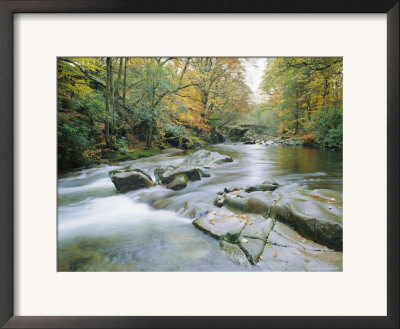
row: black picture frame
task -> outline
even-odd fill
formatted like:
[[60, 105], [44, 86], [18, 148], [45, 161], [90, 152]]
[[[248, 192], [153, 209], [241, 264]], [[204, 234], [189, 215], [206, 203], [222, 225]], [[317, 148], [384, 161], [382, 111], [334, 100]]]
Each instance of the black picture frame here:
[[[213, 327], [228, 328], [240, 327], [273, 328], [399, 328], [399, 287], [398, 282], [399, 272], [399, 98], [399, 0], [328, 0], [324, 1], [312, 0], [274, 0], [270, 1], [252, 0], [197, 0], [193, 1], [175, 0], [171, 1], [155, 0], [100, 0], [94, 1], [70, 0], [0, 0], [0, 150], [0, 325], [5, 328], [152, 328], [156, 327], [175, 328], [209, 328]], [[13, 192], [13, 153], [13, 17], [15, 13], [387, 13], [387, 146], [388, 162], [387, 181], [387, 242], [387, 316], [305, 317], [197, 317], [134, 317], [38, 316], [14, 316], [13, 275]]]

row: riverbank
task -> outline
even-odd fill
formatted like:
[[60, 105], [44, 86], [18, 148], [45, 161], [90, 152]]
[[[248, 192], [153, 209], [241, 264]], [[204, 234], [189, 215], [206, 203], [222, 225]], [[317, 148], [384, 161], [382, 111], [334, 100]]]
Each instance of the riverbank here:
[[[74, 171], [97, 166], [104, 164], [116, 164], [120, 162], [135, 160], [160, 154], [165, 150], [172, 149], [180, 149], [183, 151], [201, 149], [199, 148], [210, 147], [218, 142], [250, 144], [280, 145], [285, 146], [303, 146], [321, 149], [321, 145], [317, 143], [314, 139], [307, 135], [272, 134], [259, 128], [252, 128], [249, 124], [247, 128], [235, 127], [231, 127], [226, 130], [224, 135], [219, 133], [207, 142], [203, 139], [196, 137], [181, 139], [176, 137], [168, 139], [168, 143], [160, 144], [147, 148], [143, 143], [139, 143], [135, 149], [126, 149], [122, 151], [117, 148], [113, 149], [105, 149], [87, 153], [82, 161], [75, 165], [70, 165], [66, 167], [59, 167], [58, 174], [63, 174], [69, 171]], [[328, 148], [330, 150], [341, 151], [340, 147]]]
[[58, 167], [58, 174], [63, 175], [69, 172], [82, 170], [83, 169], [88, 169], [97, 167], [101, 165], [111, 165], [119, 163], [119, 162], [136, 160], [147, 157], [153, 156], [161, 153], [163, 151], [158, 147], [153, 147], [149, 149], [145, 148], [133, 149], [126, 152], [121, 152], [114, 150], [106, 149], [101, 152], [97, 152], [96, 154], [88, 155], [78, 164], [74, 166], [64, 167]]

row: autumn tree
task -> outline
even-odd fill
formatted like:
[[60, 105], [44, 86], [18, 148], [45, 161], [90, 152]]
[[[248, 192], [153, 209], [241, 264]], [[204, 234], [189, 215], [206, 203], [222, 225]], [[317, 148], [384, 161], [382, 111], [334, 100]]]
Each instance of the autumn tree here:
[[92, 159], [116, 153], [124, 153], [137, 148], [143, 142], [148, 149], [152, 149], [154, 141], [159, 145], [171, 143], [175, 140], [186, 141], [185, 147], [191, 147], [190, 140], [203, 140], [213, 141], [213, 134], [223, 130], [225, 126], [236, 122], [243, 114], [248, 112], [251, 92], [245, 83], [244, 76], [245, 69], [243, 60], [236, 58], [177, 58], [173, 57], [133, 58], [126, 57], [120, 58], [79, 58], [63, 57], [58, 59], [58, 116], [59, 154], [60, 162], [69, 166], [81, 165]]
[[[324, 113], [337, 113], [337, 115], [330, 115], [331, 120], [330, 125], [332, 129], [341, 129], [342, 107], [342, 58], [330, 57], [313, 57], [308, 58], [280, 58], [268, 59], [268, 63], [263, 78], [262, 88], [268, 99], [265, 105], [265, 108], [273, 109], [277, 114], [279, 122], [279, 133], [289, 133], [306, 135], [310, 138], [315, 138], [323, 145], [327, 145], [323, 141], [325, 134], [318, 133], [319, 126], [316, 121]], [[341, 142], [328, 144], [333, 147], [335, 145], [340, 146]]]

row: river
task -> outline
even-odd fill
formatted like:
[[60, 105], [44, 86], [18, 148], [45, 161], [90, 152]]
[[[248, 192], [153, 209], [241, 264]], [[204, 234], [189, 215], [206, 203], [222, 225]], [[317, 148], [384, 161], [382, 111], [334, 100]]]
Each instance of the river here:
[[268, 179], [273, 179], [281, 185], [295, 183], [306, 185], [311, 189], [330, 189], [342, 192], [342, 156], [340, 152], [303, 147], [289, 147], [270, 145], [219, 144], [208, 149], [230, 155], [235, 161], [210, 169], [211, 177], [190, 183], [184, 190], [173, 191], [161, 186], [139, 190], [124, 194], [118, 194], [108, 175], [109, 170], [117, 169], [133, 164], [153, 175], [155, 168], [180, 163], [188, 153], [170, 156], [166, 154], [126, 162], [113, 166], [103, 165], [96, 168], [79, 170], [60, 175], [58, 182], [58, 271], [261, 271], [266, 269], [257, 265], [245, 267], [228, 259], [220, 249], [218, 241], [195, 228], [189, 215], [200, 215], [203, 209], [211, 208], [218, 191], [222, 191], [226, 187], [236, 187], [258, 184]]

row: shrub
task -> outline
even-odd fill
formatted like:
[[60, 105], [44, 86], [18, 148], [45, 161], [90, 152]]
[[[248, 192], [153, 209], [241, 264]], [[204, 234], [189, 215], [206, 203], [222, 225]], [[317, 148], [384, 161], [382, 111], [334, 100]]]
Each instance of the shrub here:
[[343, 138], [343, 122], [342, 109], [333, 107], [325, 107], [318, 112], [314, 114], [311, 124], [310, 128], [315, 137], [315, 140], [324, 148], [342, 148]]
[[122, 154], [127, 154], [125, 153], [129, 152], [128, 143], [127, 139], [125, 137], [121, 137], [116, 140], [116, 144], [118, 148], [118, 151]]

